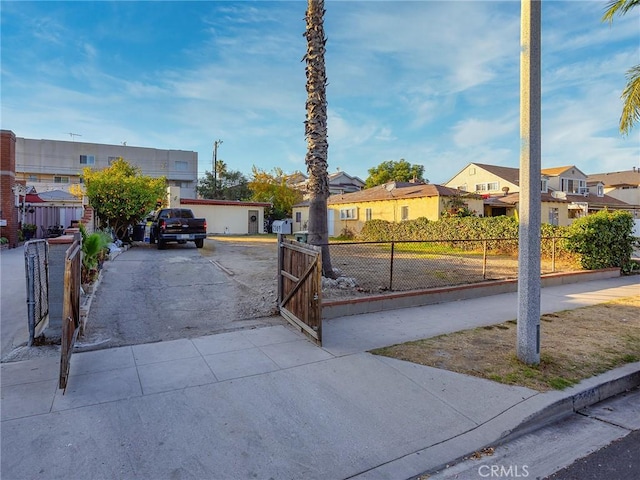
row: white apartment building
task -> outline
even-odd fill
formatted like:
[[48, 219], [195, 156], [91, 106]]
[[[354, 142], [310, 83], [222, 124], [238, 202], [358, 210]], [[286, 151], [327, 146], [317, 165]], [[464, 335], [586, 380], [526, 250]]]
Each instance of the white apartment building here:
[[37, 192], [53, 190], [68, 190], [70, 185], [80, 183], [82, 171], [86, 167], [101, 169], [108, 167], [115, 159], [121, 157], [131, 164], [140, 168], [143, 175], [154, 177], [165, 176], [169, 186], [180, 187], [183, 198], [196, 198], [198, 162], [197, 152], [180, 150], [166, 150], [142, 147], [88, 143], [76, 141], [41, 140], [16, 137], [15, 154], [16, 180], [25, 180], [28, 186], [34, 186]]

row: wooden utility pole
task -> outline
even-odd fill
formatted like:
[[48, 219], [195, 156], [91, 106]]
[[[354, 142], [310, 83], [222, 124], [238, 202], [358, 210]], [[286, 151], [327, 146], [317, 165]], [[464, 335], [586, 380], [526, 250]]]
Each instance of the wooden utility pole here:
[[520, 122], [520, 166], [519, 181], [520, 185], [519, 204], [518, 314], [517, 323], [517, 356], [523, 362], [530, 365], [537, 365], [540, 361], [540, 283], [541, 187], [541, 0], [521, 0], [521, 19]]

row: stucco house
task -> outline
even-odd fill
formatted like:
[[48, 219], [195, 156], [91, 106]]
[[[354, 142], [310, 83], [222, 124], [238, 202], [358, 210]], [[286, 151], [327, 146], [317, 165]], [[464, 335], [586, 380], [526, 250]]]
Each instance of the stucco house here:
[[[329, 196], [327, 203], [329, 236], [336, 236], [346, 231], [358, 234], [361, 231], [366, 221], [376, 219], [397, 222], [416, 219], [422, 217], [435, 221], [440, 219], [443, 213], [451, 208], [451, 200], [461, 196], [468, 209], [481, 215], [483, 205], [481, 197], [441, 185], [404, 182], [389, 182], [389, 183], [356, 192]], [[308, 201], [293, 206], [293, 229], [297, 231], [305, 230], [308, 220], [309, 210]]]
[[272, 206], [269, 202], [262, 202], [182, 198], [179, 187], [167, 187], [168, 207], [182, 207], [191, 209], [195, 217], [207, 219], [207, 233], [216, 234], [223, 234], [246, 235], [266, 233], [264, 226], [264, 209]]
[[[588, 186], [587, 176], [574, 165], [541, 169], [540, 187], [541, 191], [541, 222], [550, 224], [567, 226], [575, 219], [603, 209], [630, 209], [630, 205], [605, 194], [603, 190], [594, 184], [593, 193]], [[519, 169], [515, 168], [476, 163], [470, 163], [444, 185], [481, 194], [484, 198], [484, 216], [515, 215], [519, 207]]]
[[640, 169], [633, 166], [633, 170], [615, 172], [592, 174], [588, 175], [587, 180], [587, 185], [590, 196], [595, 195], [598, 197], [605, 195], [628, 204], [633, 208], [634, 218], [640, 218]]

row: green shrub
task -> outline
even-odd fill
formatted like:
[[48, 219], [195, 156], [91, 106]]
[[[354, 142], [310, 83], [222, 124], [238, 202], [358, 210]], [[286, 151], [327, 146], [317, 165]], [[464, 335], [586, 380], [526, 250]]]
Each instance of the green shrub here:
[[98, 268], [100, 259], [105, 256], [107, 247], [111, 240], [111, 236], [105, 232], [99, 231], [95, 231], [94, 233], [88, 234], [83, 224], [79, 224], [79, 228], [82, 238], [82, 274], [82, 283], [92, 283], [95, 279], [98, 272]]
[[629, 273], [632, 268], [631, 256], [635, 240], [632, 234], [633, 230], [633, 217], [629, 212], [623, 211], [610, 212], [605, 210], [576, 220], [568, 229], [568, 237], [565, 242], [565, 246], [568, 250], [579, 254], [582, 267], [586, 269], [596, 269], [614, 267], [619, 267], [623, 273]]

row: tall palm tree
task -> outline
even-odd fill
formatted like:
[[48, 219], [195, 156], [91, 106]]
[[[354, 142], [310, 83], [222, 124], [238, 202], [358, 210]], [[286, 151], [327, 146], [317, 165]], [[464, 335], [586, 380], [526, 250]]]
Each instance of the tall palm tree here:
[[309, 205], [308, 238], [309, 244], [322, 245], [322, 262], [323, 274], [328, 277], [334, 277], [328, 245], [327, 200], [329, 195], [328, 172], [327, 109], [326, 88], [325, 49], [326, 39], [324, 33], [323, 19], [325, 11], [324, 6], [324, 0], [309, 0], [305, 18], [306, 24], [305, 36], [307, 41], [307, 49], [304, 59], [306, 63], [306, 88], [307, 92], [305, 130], [305, 136], [307, 140], [307, 151], [305, 160], [309, 177], [308, 181]]
[[[634, 65], [626, 74], [627, 80], [627, 84], [622, 94], [623, 104], [623, 108], [620, 120], [620, 132], [624, 135], [628, 134], [636, 122], [640, 121], [640, 65]], [[609, 3], [602, 20], [612, 23], [614, 15], [624, 15], [632, 8], [640, 5], [640, 0], [617, 0]]]

